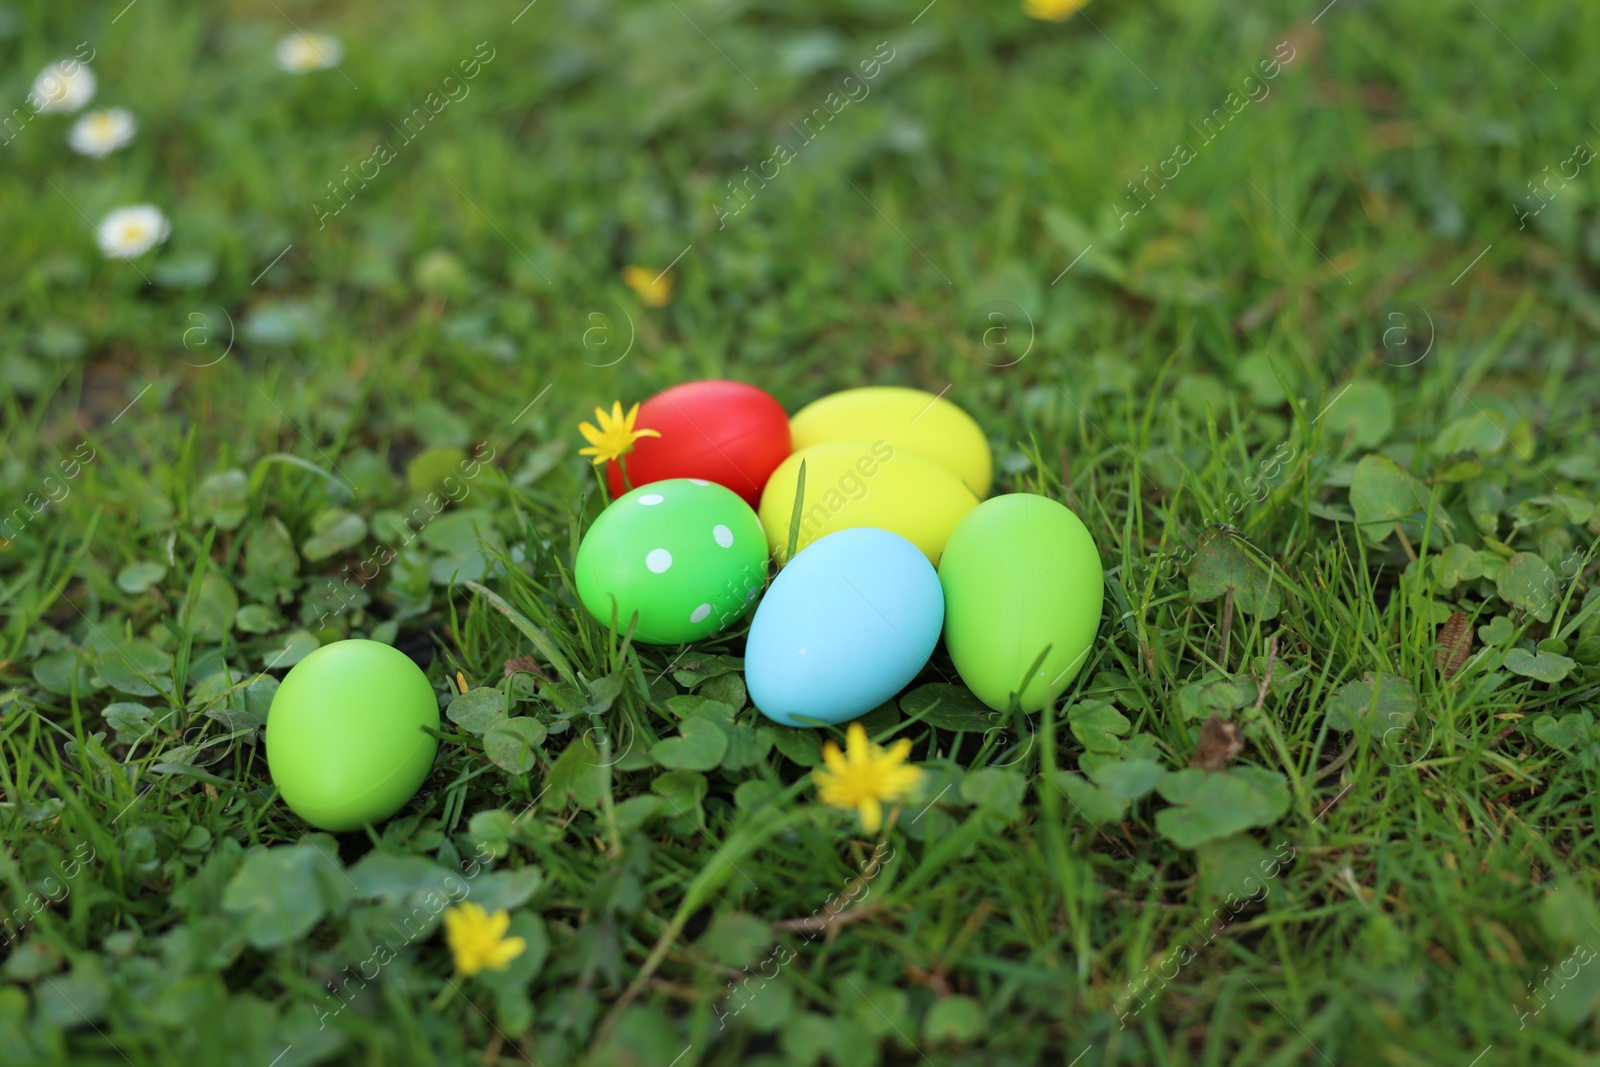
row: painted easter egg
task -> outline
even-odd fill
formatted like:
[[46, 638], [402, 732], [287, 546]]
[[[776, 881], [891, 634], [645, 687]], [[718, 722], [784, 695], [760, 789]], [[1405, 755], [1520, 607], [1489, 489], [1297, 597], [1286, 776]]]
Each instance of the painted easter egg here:
[[[1029, 493], [998, 496], [977, 506], [958, 525], [948, 539], [938, 570], [946, 601], [945, 645], [962, 681], [989, 707], [1004, 711], [1012, 693], [1020, 689], [1022, 709], [1034, 712], [1054, 701], [1083, 668], [1098, 628], [1104, 594], [1104, 578], [1099, 554], [1087, 529], [1072, 511], [1058, 502]], [[1049, 651], [1026, 682], [1023, 677], [1046, 647]]]
[[655, 430], [662, 436], [641, 438], [624, 460], [628, 485], [624, 484], [622, 469], [615, 462], [608, 464], [608, 484], [614, 497], [627, 489], [671, 478], [699, 478], [722, 485], [739, 494], [753, 509], [757, 506], [769, 475], [792, 452], [788, 416], [777, 400], [756, 386], [725, 380], [701, 380], [674, 386], [643, 402], [634, 428]]
[[283, 800], [294, 813], [314, 827], [339, 833], [382, 821], [400, 810], [418, 790], [432, 767], [438, 743], [426, 728], [440, 728], [438, 697], [423, 671], [407, 655], [381, 642], [352, 639], [325, 644], [298, 662], [283, 679], [270, 706], [265, 733], [268, 770]]
[[770, 719], [789, 726], [813, 725], [803, 718], [830, 724], [851, 720], [891, 699], [924, 668], [937, 643], [944, 614], [944, 599], [936, 571], [918, 546], [896, 534], [881, 529], [855, 528], [832, 533], [800, 552], [779, 573], [756, 610], [745, 649], [745, 682], [753, 704]]
[[795, 451], [825, 442], [842, 440], [885, 441], [898, 451], [907, 452], [932, 461], [959, 477], [980, 500], [989, 492], [992, 476], [992, 459], [989, 445], [979, 425], [964, 411], [946, 398], [917, 389], [894, 387], [867, 387], [843, 391], [821, 398], [795, 414], [789, 422]]
[[880, 440], [873, 443], [837, 441], [812, 446], [790, 456], [773, 472], [762, 498], [760, 513], [771, 551], [782, 560], [787, 547], [801, 463], [805, 463], [806, 473], [797, 550], [843, 528], [872, 527], [891, 531], [914, 543], [935, 565], [952, 529], [979, 501], [960, 479], [930, 460]]
[[646, 485], [620, 496], [597, 517], [579, 546], [574, 568], [577, 591], [586, 609], [602, 624], [625, 630], [636, 617], [635, 640], [655, 644], [673, 644], [703, 639], [727, 628], [743, 616], [765, 585], [767, 548], [762, 526], [753, 510], [733, 491], [703, 479], [671, 479]]

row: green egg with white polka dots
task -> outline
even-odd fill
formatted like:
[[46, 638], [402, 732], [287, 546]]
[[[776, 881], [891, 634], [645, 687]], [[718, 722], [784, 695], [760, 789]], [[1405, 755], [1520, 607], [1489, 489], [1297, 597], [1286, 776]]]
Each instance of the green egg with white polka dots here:
[[755, 603], [766, 582], [767, 546], [763, 529], [755, 512], [733, 491], [701, 479], [673, 479], [649, 483], [622, 495], [598, 516], [581, 542], [575, 562], [575, 582], [583, 604], [596, 620], [621, 632], [633, 624], [635, 641], [656, 644], [675, 644], [704, 639], [733, 626]]

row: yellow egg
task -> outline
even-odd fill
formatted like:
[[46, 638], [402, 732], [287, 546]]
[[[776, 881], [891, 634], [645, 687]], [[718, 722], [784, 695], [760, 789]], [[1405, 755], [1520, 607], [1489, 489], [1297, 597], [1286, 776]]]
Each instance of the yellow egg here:
[[847, 528], [868, 527], [891, 531], [914, 543], [936, 567], [946, 540], [957, 524], [979, 501], [963, 482], [938, 464], [881, 439], [871, 443], [847, 441], [826, 442], [795, 452], [774, 471], [764, 488], [759, 513], [771, 552], [781, 560], [787, 547], [801, 462], [807, 466], [797, 551], [825, 535]]
[[976, 422], [952, 402], [922, 390], [896, 387], [868, 387], [842, 391], [817, 400], [790, 418], [792, 444], [796, 451], [827, 441], [884, 441], [898, 450], [933, 461], [961, 479], [980, 499], [988, 493], [992, 476], [992, 458], [986, 438]]

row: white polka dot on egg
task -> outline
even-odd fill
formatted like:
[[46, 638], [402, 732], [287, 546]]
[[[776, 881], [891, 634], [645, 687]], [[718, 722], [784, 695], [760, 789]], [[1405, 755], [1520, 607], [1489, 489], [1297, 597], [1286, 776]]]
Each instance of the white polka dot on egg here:
[[645, 506], [653, 506], [662, 503], [664, 499], [662, 495], [652, 493], [644, 495], [638, 498], [638, 503]]
[[734, 542], [734, 536], [730, 528], [725, 525], [718, 524], [713, 529], [713, 536], [717, 544], [724, 548], [728, 548], [732, 546]]
[[690, 614], [690, 621], [694, 623], [699, 623], [709, 616], [711, 612], [711, 605], [708, 603], [703, 603]]
[[651, 572], [659, 574], [668, 570], [673, 562], [671, 554], [668, 550], [658, 548], [648, 553], [645, 560], [646, 566]]

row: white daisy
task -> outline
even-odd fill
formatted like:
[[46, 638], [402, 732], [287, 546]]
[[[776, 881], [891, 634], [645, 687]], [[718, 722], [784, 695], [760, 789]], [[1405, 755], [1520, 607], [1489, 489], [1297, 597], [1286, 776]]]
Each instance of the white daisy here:
[[76, 122], [69, 133], [68, 142], [71, 148], [83, 155], [100, 158], [131, 143], [137, 130], [137, 122], [130, 111], [120, 108], [110, 108], [88, 112]]
[[37, 100], [36, 111], [74, 113], [87, 104], [93, 96], [97, 85], [96, 78], [86, 65], [74, 59], [64, 59], [48, 65], [36, 78], [32, 88], [32, 97]]
[[285, 37], [278, 43], [276, 50], [277, 64], [284, 70], [290, 73], [300, 74], [335, 67], [343, 55], [343, 45], [337, 38], [325, 34], [296, 32]]
[[162, 212], [153, 205], [137, 205], [115, 209], [105, 216], [97, 229], [98, 242], [102, 251], [108, 258], [130, 260], [142, 255], [166, 240], [170, 232], [170, 224]]

